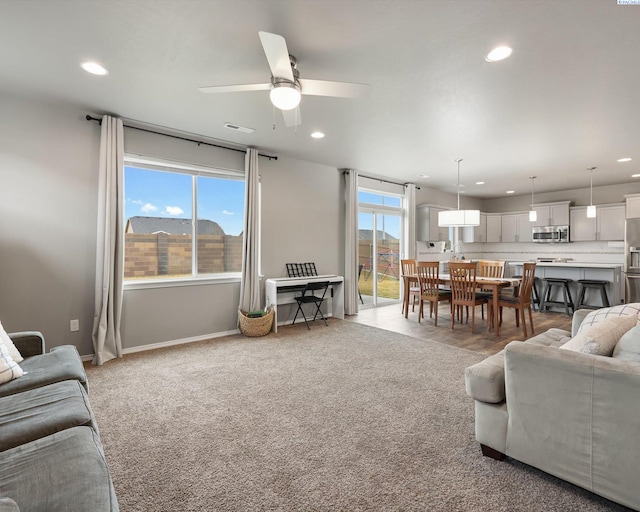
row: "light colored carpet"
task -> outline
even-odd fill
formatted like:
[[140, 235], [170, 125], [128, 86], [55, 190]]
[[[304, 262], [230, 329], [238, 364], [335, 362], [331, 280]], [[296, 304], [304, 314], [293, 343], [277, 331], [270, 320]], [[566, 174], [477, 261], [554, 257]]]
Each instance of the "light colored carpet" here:
[[474, 405], [464, 392], [463, 368], [484, 358], [472, 352], [345, 321], [330, 320], [328, 328], [317, 321], [309, 332], [304, 325], [289, 327], [263, 338], [247, 338], [240, 335], [130, 355], [101, 367], [87, 367], [91, 399], [122, 511], [366, 511], [370, 510], [439, 511], [597, 511], [626, 509], [512, 460], [499, 462], [483, 457], [474, 438]]

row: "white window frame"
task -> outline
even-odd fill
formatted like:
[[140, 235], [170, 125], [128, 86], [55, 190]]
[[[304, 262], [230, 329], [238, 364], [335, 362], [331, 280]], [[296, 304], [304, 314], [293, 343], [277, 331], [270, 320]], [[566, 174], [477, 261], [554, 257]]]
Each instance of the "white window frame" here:
[[[242, 272], [229, 272], [214, 274], [197, 275], [197, 238], [196, 234], [197, 218], [197, 176], [233, 179], [245, 181], [246, 187], [246, 177], [244, 172], [162, 159], [128, 153], [124, 154], [124, 166], [137, 166], [155, 171], [182, 174], [192, 176], [192, 251], [192, 275], [172, 278], [161, 278], [129, 279], [123, 280], [123, 290], [130, 290], [216, 284], [240, 283]], [[124, 243], [124, 225], [123, 227], [123, 245]], [[126, 191], [126, 181], [124, 185]]]

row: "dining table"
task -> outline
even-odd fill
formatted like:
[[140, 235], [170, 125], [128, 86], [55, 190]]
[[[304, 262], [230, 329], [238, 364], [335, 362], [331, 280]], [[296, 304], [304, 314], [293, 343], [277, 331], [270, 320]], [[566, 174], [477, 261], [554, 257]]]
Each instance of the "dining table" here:
[[[520, 278], [497, 278], [476, 276], [476, 282], [479, 289], [492, 291], [492, 299], [493, 323], [495, 335], [499, 337], [499, 313], [498, 302], [501, 290], [505, 288], [512, 287], [517, 290], [520, 284]], [[417, 275], [408, 276], [404, 274], [404, 299], [407, 306], [405, 309], [405, 319], [408, 315], [409, 287], [413, 284], [418, 284], [418, 279]], [[446, 286], [451, 284], [450, 278], [449, 274], [444, 273], [439, 275], [440, 282]]]

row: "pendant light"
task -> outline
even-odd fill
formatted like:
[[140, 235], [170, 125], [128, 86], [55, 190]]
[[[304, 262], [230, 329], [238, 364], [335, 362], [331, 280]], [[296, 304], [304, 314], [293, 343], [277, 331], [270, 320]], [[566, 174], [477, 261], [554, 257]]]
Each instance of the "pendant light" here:
[[591, 167], [586, 169], [590, 172], [590, 204], [587, 208], [587, 212], [586, 214], [587, 218], [596, 218], [596, 207], [593, 203], [593, 172], [597, 167]]
[[480, 222], [480, 210], [460, 210], [460, 163], [463, 159], [459, 158], [454, 161], [457, 162], [457, 210], [446, 210], [438, 212], [438, 227], [454, 227], [479, 226]]
[[534, 208], [534, 181], [536, 178], [536, 176], [530, 176], [531, 182], [531, 209], [529, 212], [529, 221], [532, 222], [536, 222], [537, 220], [537, 212]]

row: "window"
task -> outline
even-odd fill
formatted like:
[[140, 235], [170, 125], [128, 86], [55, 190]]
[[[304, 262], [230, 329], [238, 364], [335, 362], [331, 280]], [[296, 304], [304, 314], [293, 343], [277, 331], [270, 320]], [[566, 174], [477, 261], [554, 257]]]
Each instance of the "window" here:
[[124, 280], [146, 280], [188, 279], [196, 277], [239, 276], [241, 271], [244, 216], [245, 179], [241, 173], [172, 162], [157, 161], [128, 155], [125, 159], [124, 177], [125, 199], [124, 211], [125, 227], [125, 253]]

